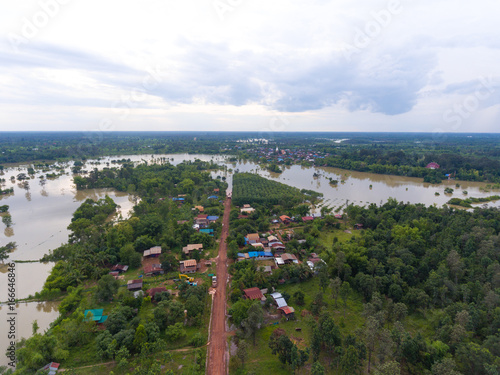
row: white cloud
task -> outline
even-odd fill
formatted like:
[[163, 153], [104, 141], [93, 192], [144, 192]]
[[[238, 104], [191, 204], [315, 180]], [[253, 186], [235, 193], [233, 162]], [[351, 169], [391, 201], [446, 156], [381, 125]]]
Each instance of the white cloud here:
[[[276, 114], [289, 118], [289, 130], [340, 130], [429, 131], [443, 128], [447, 131], [495, 131], [500, 96], [499, 29], [497, 18], [500, 2], [481, 0], [458, 5], [450, 0], [339, 0], [293, 1], [233, 0], [212, 1], [112, 0], [101, 2], [94, 0], [32, 0], [5, 4], [0, 19], [0, 102], [1, 107], [0, 130], [12, 130], [12, 123], [19, 130], [91, 130], [104, 118], [113, 118], [113, 130], [198, 130], [262, 130]], [[484, 76], [495, 82], [489, 96], [481, 100], [471, 113], [461, 114], [460, 125], [445, 120], [448, 111], [470, 99]], [[227, 4], [222, 20], [213, 5]]]

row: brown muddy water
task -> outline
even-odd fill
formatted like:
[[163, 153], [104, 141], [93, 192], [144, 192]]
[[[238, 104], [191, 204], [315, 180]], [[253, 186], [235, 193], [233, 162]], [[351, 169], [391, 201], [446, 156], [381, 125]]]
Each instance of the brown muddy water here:
[[[213, 177], [225, 177], [231, 191], [232, 183], [232, 175], [235, 171], [256, 173], [266, 178], [281, 182], [302, 189], [309, 189], [324, 193], [323, 205], [341, 209], [347, 204], [366, 205], [372, 203], [379, 205], [387, 201], [391, 197], [404, 202], [443, 205], [452, 197], [464, 198], [463, 190], [467, 191], [469, 197], [483, 197], [498, 194], [498, 191], [484, 191], [485, 183], [446, 181], [438, 185], [423, 183], [421, 179], [350, 171], [333, 168], [304, 167], [298, 165], [282, 167], [283, 173], [279, 174], [271, 173], [252, 162], [228, 162], [226, 156], [210, 155], [169, 154], [165, 155], [127, 155], [108, 157], [97, 160], [89, 160], [84, 168], [88, 169], [120, 166], [112, 164], [110, 160], [129, 159], [134, 162], [163, 163], [167, 161], [175, 165], [185, 160], [199, 159], [224, 165], [226, 169], [212, 172]], [[14, 187], [14, 194], [0, 196], [0, 205], [9, 205], [13, 223], [10, 229], [0, 222], [0, 247], [11, 241], [17, 242], [17, 248], [10, 255], [11, 260], [37, 260], [52, 249], [56, 248], [67, 241], [69, 233], [67, 229], [73, 213], [87, 198], [98, 199], [108, 195], [120, 206], [120, 214], [125, 217], [134, 204], [134, 197], [108, 189], [95, 189], [83, 191], [77, 191], [72, 181], [71, 162], [60, 166], [66, 173], [54, 179], [40, 179], [40, 175], [48, 173], [38, 172], [24, 184], [17, 181], [12, 182], [10, 178], [27, 172], [26, 165], [10, 166], [0, 177], [7, 179], [1, 188]], [[17, 328], [20, 336], [29, 337], [33, 320], [37, 320], [41, 332], [57, 317], [57, 303], [21, 303], [18, 308], [19, 316]], [[18, 298], [25, 298], [41, 290], [53, 264], [31, 263], [17, 263], [16, 289]], [[7, 347], [7, 335], [3, 334], [6, 320], [6, 305], [0, 307], [0, 353]], [[0, 268], [0, 301], [5, 301], [7, 294], [7, 276], [4, 269]], [[454, 188], [453, 194], [444, 194], [444, 187]], [[330, 185], [329, 178], [339, 180], [338, 186]], [[0, 354], [0, 366], [5, 365], [7, 360]], [[498, 206], [500, 202], [490, 202], [489, 206]]]

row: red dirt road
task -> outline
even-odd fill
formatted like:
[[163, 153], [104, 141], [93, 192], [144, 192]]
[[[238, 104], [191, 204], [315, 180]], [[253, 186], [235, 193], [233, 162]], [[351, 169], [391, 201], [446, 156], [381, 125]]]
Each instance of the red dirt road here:
[[226, 324], [226, 312], [227, 308], [226, 299], [226, 293], [228, 277], [227, 262], [227, 248], [226, 239], [228, 235], [231, 198], [226, 198], [224, 205], [223, 227], [219, 247], [219, 254], [217, 260], [217, 287], [213, 302], [212, 314], [210, 332], [210, 341], [208, 351], [208, 357], [206, 375], [226, 375], [228, 370], [229, 353], [227, 345]]

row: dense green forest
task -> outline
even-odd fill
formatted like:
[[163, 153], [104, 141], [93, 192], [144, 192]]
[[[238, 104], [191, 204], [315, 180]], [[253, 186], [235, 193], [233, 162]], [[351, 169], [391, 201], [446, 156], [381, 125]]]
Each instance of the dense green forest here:
[[[311, 223], [296, 223], [284, 228], [295, 232], [287, 244], [287, 251], [296, 255], [303, 263], [281, 266], [270, 274], [263, 271], [263, 262], [247, 260], [236, 263], [231, 268], [231, 320], [239, 329], [235, 341], [242, 342], [247, 351], [232, 358], [232, 373], [248, 374], [271, 369], [274, 373], [361, 374], [369, 369], [376, 374], [488, 375], [500, 372], [500, 212], [497, 208], [479, 209], [469, 212], [445, 207], [441, 208], [399, 203], [391, 199], [382, 206], [372, 205], [366, 208], [351, 205], [346, 210], [349, 221], [338, 220], [328, 215]], [[276, 311], [270, 296], [261, 307], [242, 298], [242, 290], [251, 287], [277, 289], [295, 309], [295, 320], [281, 321], [278, 328], [268, 321]], [[239, 231], [268, 231], [269, 227], [255, 227], [252, 222], [260, 222], [273, 211], [262, 207], [249, 219], [233, 217], [230, 248], [237, 246]], [[314, 251], [326, 262], [314, 272], [304, 263]], [[345, 228], [351, 229], [353, 223], [363, 224], [365, 229], [346, 234]], [[252, 325], [257, 320], [263, 327], [256, 332]]]
[[[263, 164], [272, 171], [279, 172], [281, 164], [323, 165], [360, 171], [418, 177], [424, 178], [426, 182], [438, 183], [449, 175], [460, 180], [500, 182], [500, 146], [498, 134], [473, 134], [447, 133], [441, 134], [419, 133], [269, 133], [264, 140], [262, 134], [247, 132], [91, 132], [84, 133], [60, 132], [2, 132], [0, 139], [0, 163], [8, 163], [38, 160], [73, 160], [93, 158], [105, 155], [185, 153], [225, 154], [232, 155], [237, 159], [251, 159]], [[319, 158], [298, 157], [289, 153], [314, 153]], [[435, 170], [425, 168], [429, 162], [439, 163], [440, 168]], [[272, 155], [276, 147], [287, 152]]]
[[[196, 287], [182, 281], [166, 282], [177, 277], [179, 261], [187, 257], [180, 249], [190, 243], [202, 243], [207, 254], [212, 257], [215, 250], [215, 238], [193, 230], [194, 205], [203, 205], [210, 215], [222, 215], [222, 205], [218, 200], [208, 199], [217, 188], [224, 196], [227, 183], [212, 179], [207, 169], [210, 165], [202, 162], [182, 163], [175, 167], [170, 164], [132, 167], [124, 164], [120, 178], [108, 179], [104, 173], [89, 178], [89, 182], [100, 186], [135, 185], [134, 190], [140, 199], [128, 220], [108, 220], [116, 212], [116, 205], [110, 197], [96, 201], [88, 199], [75, 212], [68, 228], [71, 232], [68, 243], [56, 249], [43, 259], [57, 262], [45, 283], [43, 290], [33, 297], [40, 299], [63, 298], [59, 307], [60, 316], [45, 334], [38, 333], [34, 325], [34, 336], [18, 344], [18, 365], [16, 374], [33, 374], [41, 367], [51, 361], [61, 362], [65, 369], [115, 360], [111, 366], [115, 374], [151, 375], [156, 374], [173, 374], [172, 369], [182, 363], [186, 374], [204, 374], [205, 351], [197, 348], [206, 343], [207, 334], [206, 329], [210, 312], [207, 288], [209, 277], [200, 275]], [[126, 287], [127, 281], [143, 277], [142, 252], [154, 246], [161, 246], [163, 251], [159, 259], [164, 275], [144, 277], [142, 291], [163, 285], [167, 290], [152, 297], [147, 295], [137, 297]], [[108, 319], [100, 326], [83, 318], [86, 309], [103, 309]], [[109, 274], [110, 267], [118, 263], [130, 266], [123, 279], [117, 280]], [[95, 368], [92, 373], [110, 374], [110, 367]], [[218, 235], [221, 229], [219, 222], [212, 222], [209, 227]], [[169, 349], [187, 348], [182, 358]], [[184, 203], [171, 199], [182, 193], [185, 197]], [[194, 259], [199, 259], [205, 254], [194, 254]], [[167, 365], [168, 370], [162, 370], [160, 362]]]

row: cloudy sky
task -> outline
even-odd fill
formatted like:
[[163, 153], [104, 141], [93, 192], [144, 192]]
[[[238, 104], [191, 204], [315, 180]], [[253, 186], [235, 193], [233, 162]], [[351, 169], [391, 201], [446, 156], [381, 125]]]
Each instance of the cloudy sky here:
[[499, 132], [500, 116], [500, 2], [493, 0], [462, 1], [450, 0], [272, 0], [105, 0], [24, 0], [3, 2], [0, 14], [0, 130], [70, 130], [74, 131], [157, 130], [350, 131]]

